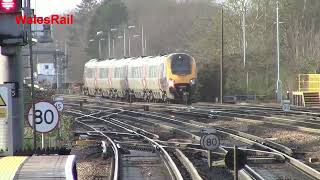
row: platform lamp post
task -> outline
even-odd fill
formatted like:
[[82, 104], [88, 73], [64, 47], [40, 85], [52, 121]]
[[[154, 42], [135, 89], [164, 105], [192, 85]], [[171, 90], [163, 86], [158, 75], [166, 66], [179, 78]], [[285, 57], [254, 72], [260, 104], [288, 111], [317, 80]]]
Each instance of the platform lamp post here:
[[[124, 36], [117, 36], [117, 39], [124, 39]], [[123, 48], [123, 52], [124, 54], [123, 54], [125, 58], [125, 47], [124, 45]]]
[[144, 41], [144, 28], [142, 25], [141, 31], [142, 29], [141, 34], [141, 47], [142, 49], [141, 48], [142, 52], [142, 56], [146, 55], [145, 54]]
[[[111, 56], [111, 51], [110, 48], [111, 50], [111, 45], [110, 41], [112, 33], [111, 35], [109, 34], [116, 31], [119, 29], [113, 28], [112, 27], [108, 33], [108, 39], [109, 53], [109, 59]], [[112, 35], [112, 55], [115, 56], [114, 53], [114, 48], [115, 44], [114, 43], [114, 39]]]
[[131, 40], [130, 29], [134, 29], [136, 27], [133, 25], [129, 26], [128, 27], [129, 30], [128, 35], [128, 44], [129, 48], [128, 46], [129, 52], [129, 58], [131, 55]]
[[100, 31], [96, 33], [97, 34], [95, 35], [99, 37], [99, 59], [103, 58], [102, 57], [102, 51], [101, 42], [102, 38], [101, 37], [103, 34], [103, 33], [104, 32]]
[[[136, 34], [134, 35], [133, 35], [131, 39], [133, 40], [140, 37], [142, 35]], [[143, 56], [143, 55], [142, 54], [142, 56]]]

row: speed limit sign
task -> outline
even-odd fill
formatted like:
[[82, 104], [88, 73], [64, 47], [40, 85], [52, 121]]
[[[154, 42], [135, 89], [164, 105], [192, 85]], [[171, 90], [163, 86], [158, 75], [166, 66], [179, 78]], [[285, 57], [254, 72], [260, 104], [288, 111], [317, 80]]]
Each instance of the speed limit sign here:
[[202, 147], [203, 148], [209, 150], [213, 150], [217, 149], [220, 145], [220, 141], [218, 137], [216, 135], [212, 134], [207, 134], [209, 135], [205, 135], [201, 137], [200, 144]]
[[[50, 132], [51, 131], [58, 125], [59, 121], [59, 114], [57, 109], [55, 106], [48, 102], [39, 102], [35, 104], [35, 115], [34, 117], [36, 125], [36, 131], [42, 133]], [[28, 121], [30, 126], [33, 127], [33, 117], [32, 119], [33, 112], [31, 107], [28, 114]]]

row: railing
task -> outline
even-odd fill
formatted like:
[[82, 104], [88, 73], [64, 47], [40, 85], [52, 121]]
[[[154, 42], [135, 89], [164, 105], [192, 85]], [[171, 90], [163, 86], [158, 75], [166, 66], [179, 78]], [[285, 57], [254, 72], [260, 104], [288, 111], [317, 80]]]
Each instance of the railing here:
[[233, 95], [229, 96], [224, 96], [223, 98], [223, 102], [225, 103], [229, 103], [246, 102], [255, 102], [263, 100], [264, 100], [268, 97], [265, 95]]

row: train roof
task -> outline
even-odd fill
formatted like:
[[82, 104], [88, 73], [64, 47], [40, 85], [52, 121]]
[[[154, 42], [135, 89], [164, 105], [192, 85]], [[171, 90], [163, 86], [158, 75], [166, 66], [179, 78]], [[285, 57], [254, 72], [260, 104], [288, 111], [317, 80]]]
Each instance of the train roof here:
[[177, 54], [182, 54], [189, 55], [185, 53], [173, 53], [171, 54], [155, 56], [150, 56], [132, 57], [126, 57], [119, 59], [108, 59], [102, 60], [92, 59], [88, 61], [85, 65], [87, 67], [99, 67], [108, 65], [120, 66], [124, 64], [129, 64], [134, 66], [143, 63], [154, 64], [158, 64], [167, 59], [167, 58]]

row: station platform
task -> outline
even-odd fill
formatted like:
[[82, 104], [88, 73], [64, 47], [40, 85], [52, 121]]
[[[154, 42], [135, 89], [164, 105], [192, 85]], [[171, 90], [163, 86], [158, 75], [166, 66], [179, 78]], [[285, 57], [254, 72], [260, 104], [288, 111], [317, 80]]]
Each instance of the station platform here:
[[44, 179], [63, 179], [72, 180], [77, 179], [76, 166], [75, 159], [75, 155], [52, 155], [48, 156], [9, 156], [0, 158], [0, 180], [27, 180], [33, 179], [31, 180]]

